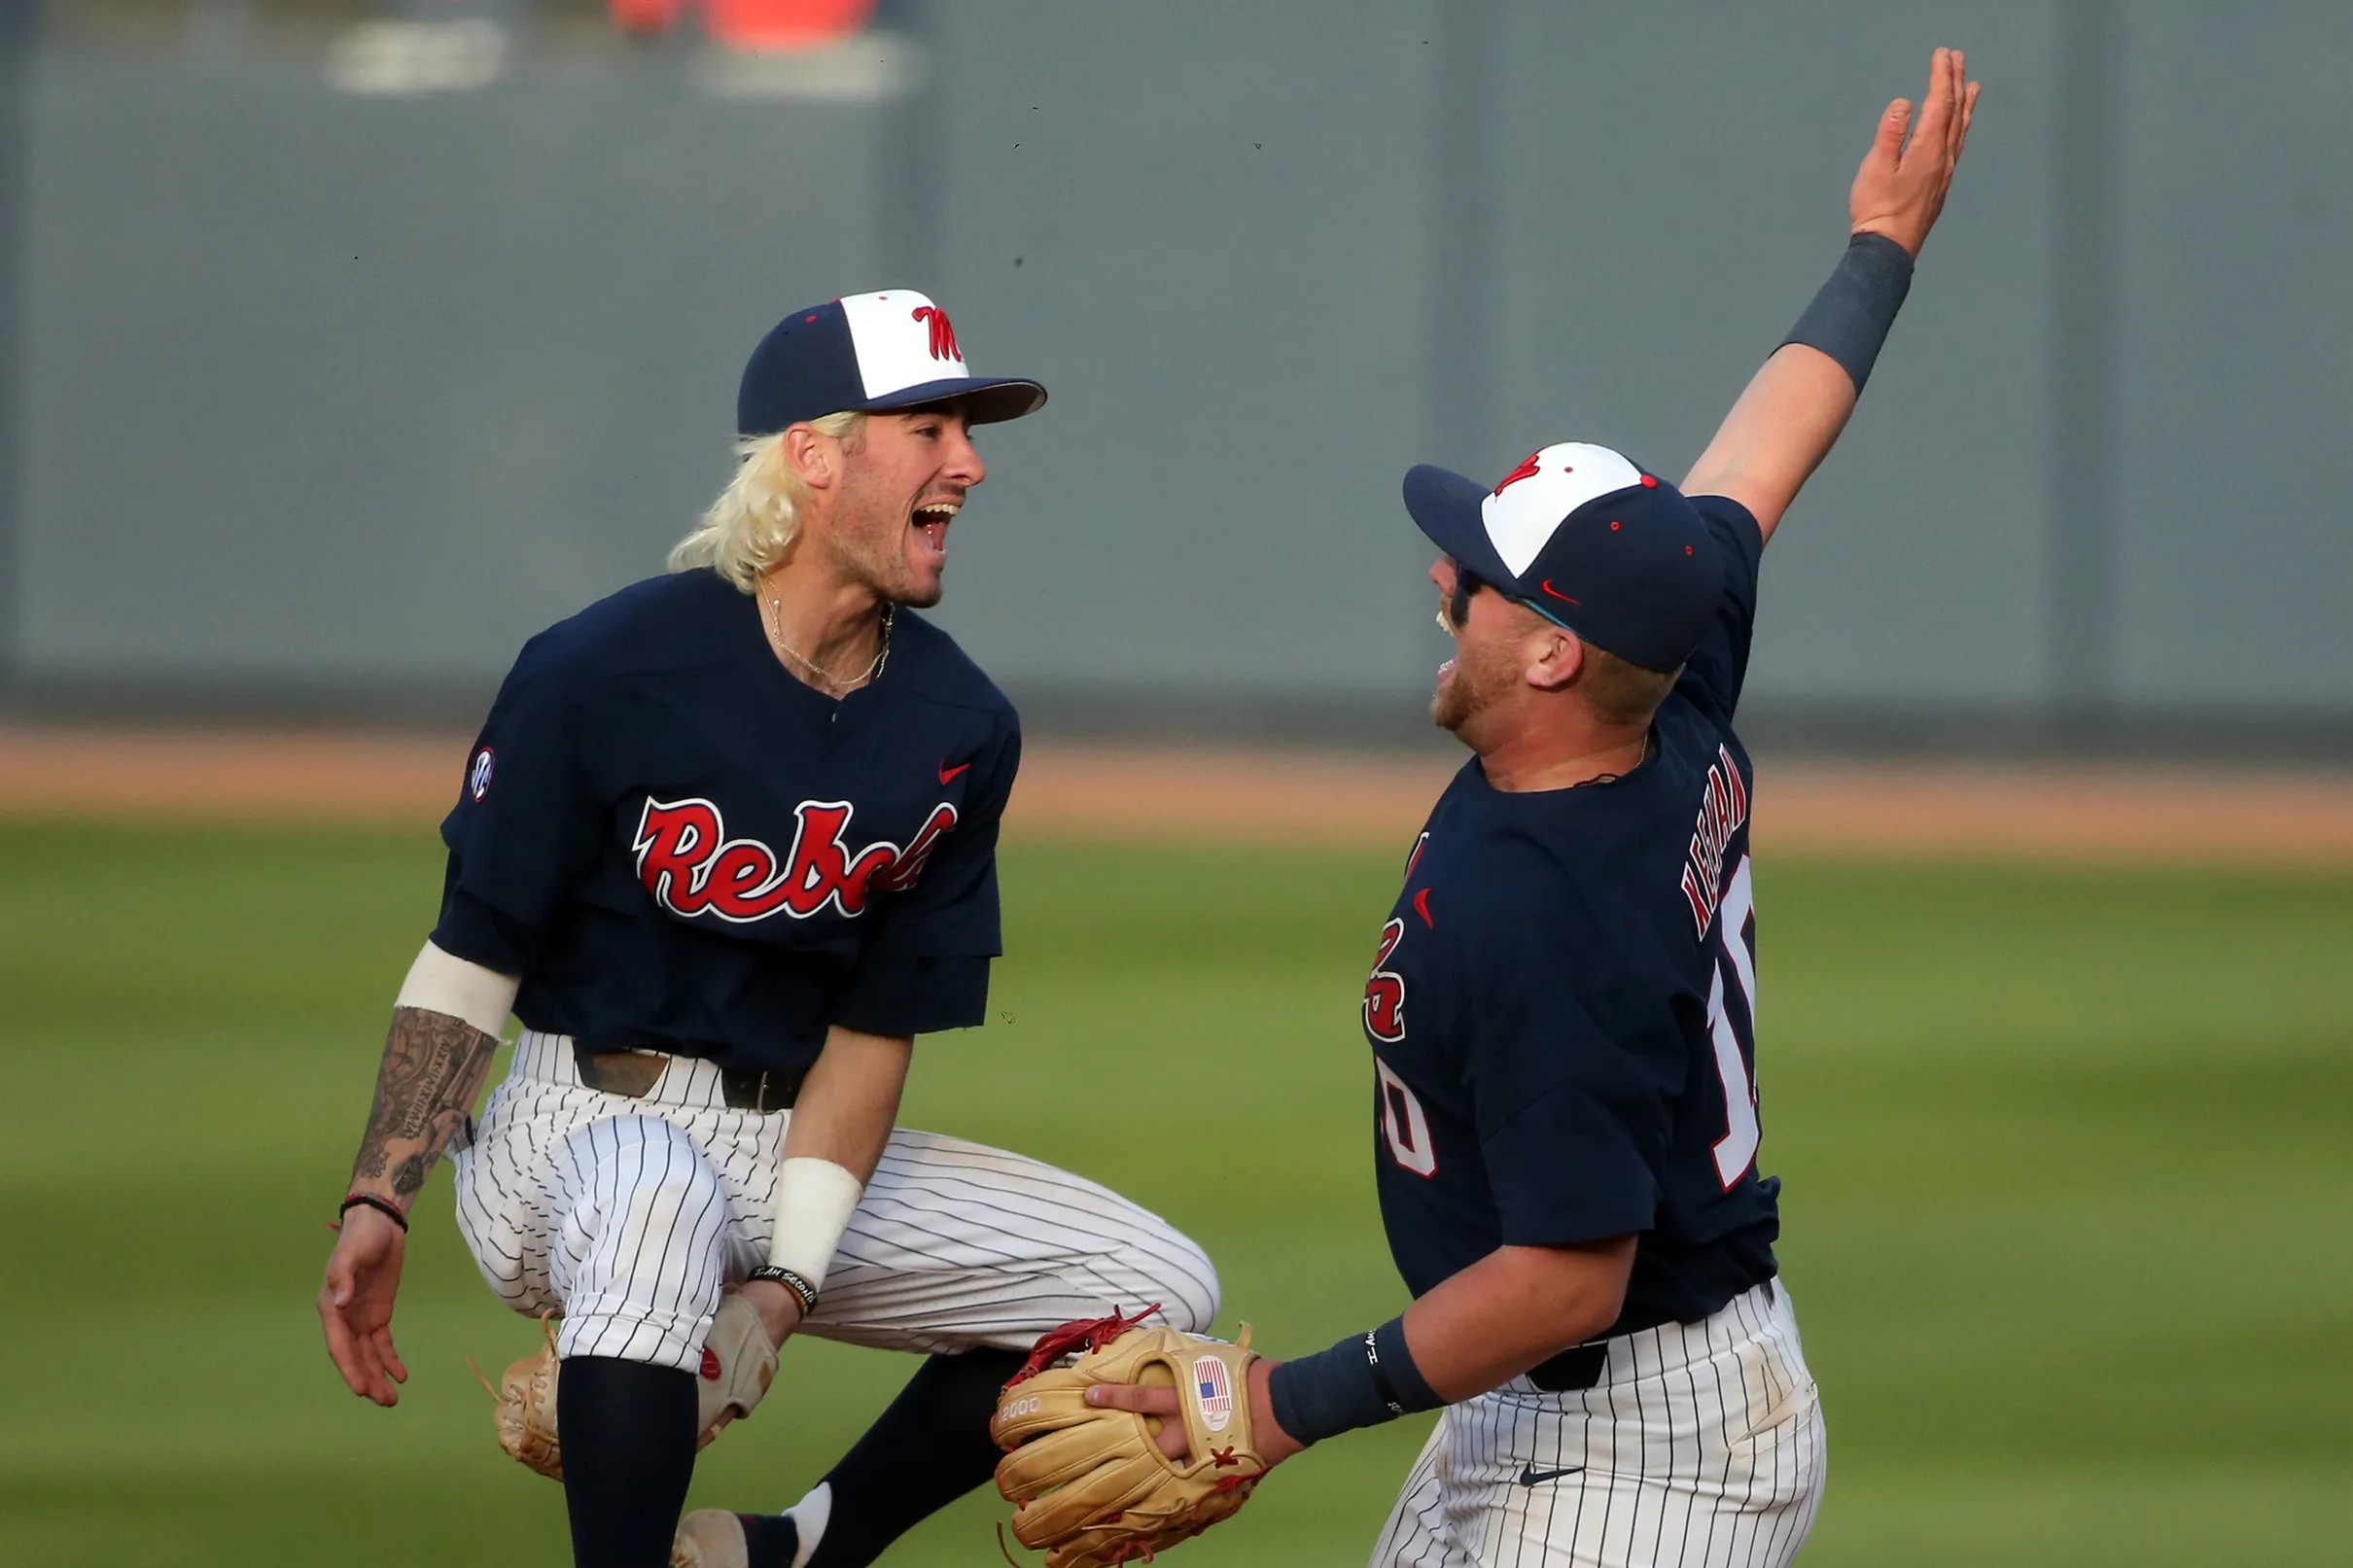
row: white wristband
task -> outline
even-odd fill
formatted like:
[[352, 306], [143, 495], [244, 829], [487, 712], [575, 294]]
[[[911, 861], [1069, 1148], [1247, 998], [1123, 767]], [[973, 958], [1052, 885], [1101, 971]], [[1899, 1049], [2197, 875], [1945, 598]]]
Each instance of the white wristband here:
[[790, 1270], [807, 1279], [813, 1288], [821, 1288], [830, 1262], [861, 1196], [863, 1184], [846, 1168], [828, 1160], [801, 1157], [784, 1160], [777, 1187], [774, 1229], [768, 1257], [771, 1265]]

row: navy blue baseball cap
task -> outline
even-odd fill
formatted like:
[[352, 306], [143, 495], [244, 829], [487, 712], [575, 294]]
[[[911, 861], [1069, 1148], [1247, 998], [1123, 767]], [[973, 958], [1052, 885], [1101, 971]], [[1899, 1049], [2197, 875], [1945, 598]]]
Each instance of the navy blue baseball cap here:
[[1587, 642], [1638, 666], [1663, 673], [1679, 667], [1698, 645], [1711, 621], [1721, 589], [1722, 566], [1715, 543], [1699, 512], [1679, 491], [1607, 447], [1563, 442], [1533, 453], [1493, 487], [1427, 464], [1411, 469], [1403, 481], [1404, 504], [1420, 529], [1461, 568]]
[[747, 363], [738, 393], [738, 434], [757, 437], [840, 411], [881, 412], [957, 400], [965, 404], [970, 424], [1007, 421], [1035, 411], [1047, 400], [1043, 385], [1025, 378], [982, 378], [971, 374], [948, 316], [929, 297], [912, 290], [893, 290], [852, 296], [790, 313], [765, 335]]

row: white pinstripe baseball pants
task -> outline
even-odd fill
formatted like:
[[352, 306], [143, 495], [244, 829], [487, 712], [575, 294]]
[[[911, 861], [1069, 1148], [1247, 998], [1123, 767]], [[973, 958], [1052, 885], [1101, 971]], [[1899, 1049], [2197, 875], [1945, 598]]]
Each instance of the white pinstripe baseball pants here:
[[1408, 1479], [1371, 1559], [1374, 1568], [1778, 1568], [1796, 1558], [1818, 1510], [1827, 1455], [1821, 1412], [1786, 1292], [1775, 1282], [1754, 1288], [1701, 1323], [1665, 1326], [1610, 1341], [1604, 1380], [1587, 1392], [1545, 1393], [1523, 1378], [1447, 1410]]
[[[458, 1224], [486, 1281], [517, 1312], [561, 1311], [558, 1354], [606, 1356], [693, 1371], [722, 1290], [767, 1259], [784, 1130], [790, 1116], [727, 1109], [711, 1063], [676, 1059], [644, 1099], [588, 1090], [579, 1080], [570, 1038], [526, 1030], [472, 1138], [455, 1151]], [[832, 1262], [819, 1307], [797, 1332], [864, 1345], [917, 1351], [1028, 1347], [1044, 1331], [1066, 1322], [1160, 1302], [1173, 1325], [1207, 1330], [1219, 1307], [1216, 1272], [1201, 1249], [1164, 1221], [1097, 1185], [1027, 1158], [954, 1138], [894, 1131]]]

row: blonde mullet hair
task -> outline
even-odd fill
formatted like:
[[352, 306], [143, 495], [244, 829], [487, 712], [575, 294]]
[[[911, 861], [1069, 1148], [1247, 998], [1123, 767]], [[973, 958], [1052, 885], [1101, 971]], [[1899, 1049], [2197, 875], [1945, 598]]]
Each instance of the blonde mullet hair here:
[[[807, 500], [807, 489], [791, 467], [785, 446], [787, 432], [738, 439], [739, 466], [730, 481], [694, 527], [669, 553], [668, 568], [675, 572], [708, 568], [745, 592], [751, 592], [758, 575], [781, 560], [797, 533], [799, 508]], [[865, 413], [836, 412], [804, 423], [854, 451], [862, 445]]]

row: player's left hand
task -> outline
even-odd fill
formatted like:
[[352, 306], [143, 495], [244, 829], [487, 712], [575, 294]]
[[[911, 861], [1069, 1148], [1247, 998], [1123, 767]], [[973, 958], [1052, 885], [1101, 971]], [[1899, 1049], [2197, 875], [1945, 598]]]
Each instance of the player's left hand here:
[[[1188, 1457], [1187, 1433], [1175, 1388], [1129, 1384], [1092, 1386], [1085, 1395], [1088, 1406], [1126, 1410], [1159, 1419], [1155, 1442], [1163, 1454], [1176, 1461]], [[1251, 1428], [1259, 1455], [1269, 1469], [1305, 1448], [1276, 1421], [1268, 1390], [1271, 1372], [1279, 1363], [1261, 1358], [1250, 1366], [1247, 1378]]]
[[329, 1353], [347, 1385], [355, 1393], [388, 1409], [399, 1402], [398, 1384], [404, 1382], [408, 1373], [394, 1344], [390, 1325], [404, 1260], [405, 1231], [372, 1207], [354, 1205], [341, 1217], [337, 1241], [327, 1264], [317, 1303]]
[[1883, 112], [1873, 143], [1860, 167], [1850, 192], [1850, 233], [1876, 232], [1895, 241], [1915, 258], [1942, 211], [1980, 97], [1981, 84], [1967, 80], [1963, 52], [1939, 48], [1933, 57], [1928, 87], [1915, 127], [1912, 102], [1897, 98]]

